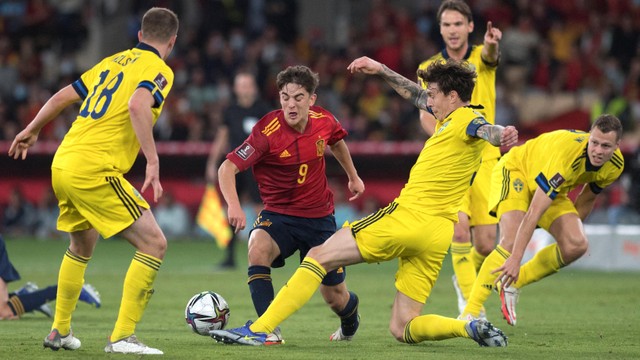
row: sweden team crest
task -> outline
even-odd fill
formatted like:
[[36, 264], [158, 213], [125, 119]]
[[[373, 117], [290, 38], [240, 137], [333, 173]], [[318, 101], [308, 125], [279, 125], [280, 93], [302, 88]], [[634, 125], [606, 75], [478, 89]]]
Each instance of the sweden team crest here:
[[522, 180], [518, 178], [514, 180], [513, 185], [514, 190], [519, 193], [523, 190], [524, 186], [524, 184]]

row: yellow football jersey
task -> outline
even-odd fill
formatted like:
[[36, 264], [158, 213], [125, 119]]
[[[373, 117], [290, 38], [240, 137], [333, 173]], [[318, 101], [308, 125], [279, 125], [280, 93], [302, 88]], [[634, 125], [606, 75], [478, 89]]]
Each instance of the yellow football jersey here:
[[135, 90], [142, 87], [149, 90], [155, 99], [155, 103], [152, 109], [154, 125], [162, 109], [164, 101], [172, 86], [174, 76], [172, 71], [162, 59], [156, 49], [141, 42], [134, 48], [109, 56], [87, 71], [72, 85], [83, 100], [79, 113], [71, 128], [64, 138], [53, 159], [52, 167], [88, 174], [115, 173], [127, 173], [133, 164], [138, 154], [140, 146], [130, 120], [128, 102]]
[[454, 111], [445, 119], [437, 123], [434, 134], [427, 141], [416, 162], [410, 171], [409, 180], [402, 190], [396, 202], [413, 210], [436, 216], [442, 216], [457, 222], [458, 218], [457, 214], [461, 204], [463, 195], [468, 189], [481, 163], [481, 152], [486, 142], [482, 139], [475, 137], [476, 132], [479, 127], [488, 123], [478, 111], [471, 107], [461, 107]]
[[[497, 66], [492, 66], [487, 64], [482, 60], [481, 56], [483, 45], [476, 45], [469, 48], [463, 59], [475, 70], [477, 74], [476, 85], [472, 93], [471, 104], [476, 105], [482, 105], [485, 109], [478, 109], [486, 120], [491, 124], [495, 124], [495, 116], [496, 96], [495, 87]], [[450, 59], [446, 49], [443, 50], [420, 64], [418, 69], [424, 70], [435, 61], [440, 61]], [[499, 148], [487, 144], [484, 149], [483, 155], [483, 159], [494, 159], [499, 158], [501, 154]], [[427, 86], [420, 78], [418, 81], [425, 90]]]
[[620, 150], [616, 150], [610, 160], [600, 167], [592, 166], [588, 159], [587, 149], [589, 134], [583, 131], [563, 130], [551, 131], [528, 141], [523, 145], [512, 148], [505, 156], [505, 168], [509, 170], [517, 169], [523, 172], [529, 187], [533, 192], [538, 187], [542, 188], [552, 200], [559, 194], [566, 194], [578, 185], [590, 184], [591, 190], [596, 194], [616, 180], [622, 173], [624, 166], [624, 159]]

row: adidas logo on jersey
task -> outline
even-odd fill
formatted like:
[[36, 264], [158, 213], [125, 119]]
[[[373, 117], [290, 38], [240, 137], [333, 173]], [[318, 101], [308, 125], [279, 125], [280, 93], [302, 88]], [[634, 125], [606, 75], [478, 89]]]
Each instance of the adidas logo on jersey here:
[[285, 149], [279, 156], [280, 158], [289, 157], [292, 155]]

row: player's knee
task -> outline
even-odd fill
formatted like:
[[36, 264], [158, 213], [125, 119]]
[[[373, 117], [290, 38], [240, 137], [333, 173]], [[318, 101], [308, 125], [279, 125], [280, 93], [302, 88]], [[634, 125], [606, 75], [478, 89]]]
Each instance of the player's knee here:
[[468, 229], [460, 229], [456, 226], [453, 237], [453, 242], [463, 243], [468, 242], [470, 241], [471, 237], [470, 233]]
[[280, 254], [276, 252], [277, 246], [274, 241], [270, 238], [253, 238], [249, 240], [248, 253], [248, 261], [250, 266], [256, 265], [259, 266], [270, 266], [273, 261]]
[[163, 236], [158, 240], [156, 246], [157, 250], [160, 255], [160, 258], [164, 258], [164, 256], [166, 253], [167, 248], [168, 244], [166, 238]]
[[478, 253], [484, 256], [488, 256], [495, 248], [495, 240], [491, 242], [490, 243], [478, 241], [479, 242], [474, 243], [475, 248]]
[[270, 266], [273, 260], [269, 259], [272, 257], [266, 252], [262, 252], [255, 249], [249, 249], [248, 256], [248, 260], [249, 266]]
[[139, 251], [156, 257], [160, 259], [163, 259], [166, 253], [167, 248], [168, 244], [166, 239], [162, 232], [157, 232], [148, 238], [141, 241], [137, 247]]
[[563, 241], [559, 242], [561, 252], [564, 263], [567, 265], [578, 259], [587, 252], [588, 248], [588, 239], [581, 234], [569, 234], [563, 237]]
[[320, 246], [316, 246], [310, 249], [307, 253], [306, 257], [311, 258], [316, 261], [328, 272], [334, 270], [335, 267], [331, 266], [330, 262], [331, 258], [330, 254], [324, 251], [324, 250], [321, 244]]

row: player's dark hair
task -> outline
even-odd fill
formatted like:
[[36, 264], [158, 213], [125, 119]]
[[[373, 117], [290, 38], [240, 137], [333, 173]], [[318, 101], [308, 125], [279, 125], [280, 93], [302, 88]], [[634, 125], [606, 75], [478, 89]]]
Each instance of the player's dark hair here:
[[306, 66], [300, 65], [297, 65], [288, 67], [277, 75], [276, 83], [279, 91], [282, 90], [285, 85], [291, 83], [300, 85], [310, 94], [314, 94], [319, 83], [319, 75]]
[[468, 22], [472, 22], [473, 20], [472, 12], [468, 4], [461, 0], [444, 0], [441, 4], [438, 10], [437, 15], [437, 21], [440, 25], [442, 13], [446, 10], [451, 10], [456, 11], [460, 13], [467, 18]]
[[179, 27], [179, 21], [177, 15], [172, 11], [166, 8], [157, 7], [153, 7], [143, 15], [141, 29], [143, 38], [148, 40], [166, 42], [170, 40], [172, 36], [176, 35]]
[[451, 58], [446, 61], [435, 61], [428, 66], [426, 70], [418, 70], [417, 75], [425, 83], [432, 83], [437, 84], [439, 89], [446, 95], [452, 91], [456, 91], [460, 99], [464, 102], [470, 101], [475, 84], [475, 80], [477, 75], [473, 69], [466, 61], [458, 61]]
[[591, 129], [598, 128], [601, 132], [605, 134], [615, 130], [616, 133], [616, 141], [618, 141], [622, 138], [623, 130], [622, 125], [620, 121], [616, 116], [609, 114], [602, 114], [596, 119], [591, 128]]

